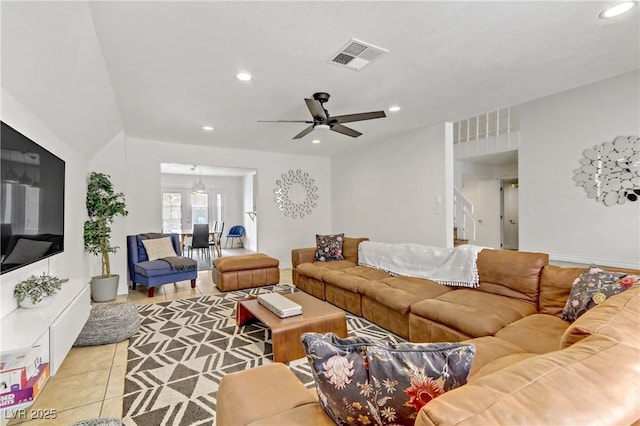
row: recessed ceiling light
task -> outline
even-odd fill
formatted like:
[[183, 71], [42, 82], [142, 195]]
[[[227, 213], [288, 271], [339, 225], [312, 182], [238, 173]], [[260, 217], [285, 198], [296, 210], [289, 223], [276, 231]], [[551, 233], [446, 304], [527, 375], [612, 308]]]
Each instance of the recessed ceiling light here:
[[387, 109], [391, 112], [396, 112], [400, 110], [400, 106], [395, 105], [390, 107]]
[[635, 1], [622, 1], [602, 11], [598, 16], [602, 19], [612, 18], [623, 14], [631, 10], [638, 3]]
[[236, 74], [236, 78], [239, 80], [244, 81], [248, 81], [252, 79], [252, 78], [251, 74], [244, 72], [240, 72]]
[[320, 142], [320, 140], [316, 139], [312, 140], [312, 143], [315, 144], [319, 144]]
[[201, 128], [205, 131], [213, 131], [215, 127], [206, 125]]

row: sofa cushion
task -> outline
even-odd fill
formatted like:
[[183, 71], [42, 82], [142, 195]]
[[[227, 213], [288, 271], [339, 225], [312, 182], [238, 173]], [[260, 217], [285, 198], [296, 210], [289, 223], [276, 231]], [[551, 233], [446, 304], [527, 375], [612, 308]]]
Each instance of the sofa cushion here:
[[451, 328], [469, 336], [478, 337], [493, 335], [509, 324], [529, 315], [536, 313], [536, 307], [530, 303], [516, 299], [471, 289], [462, 288], [445, 293], [433, 299], [429, 299], [418, 302], [411, 306], [411, 312], [416, 315]]
[[343, 241], [343, 255], [345, 260], [352, 262], [356, 265], [358, 262], [358, 248], [359, 244], [363, 241], [368, 241], [368, 238], [359, 238], [345, 237]]
[[[134, 265], [134, 269], [135, 273], [149, 278], [161, 276], [174, 273], [175, 272], [182, 272], [180, 271], [173, 271], [170, 264], [164, 260], [156, 259], [158, 260], [146, 261], [137, 263]], [[189, 259], [193, 263], [194, 267], [197, 267], [197, 261]]]
[[317, 262], [309, 263], [311, 262], [303, 263], [299, 264], [296, 268], [299, 273], [315, 279], [321, 281], [324, 273], [333, 270], [340, 270], [348, 268], [355, 266], [353, 263], [345, 260], [341, 261], [321, 262]]
[[450, 391], [425, 405], [418, 415], [415, 425], [419, 426], [448, 424], [461, 426], [466, 425], [623, 425], [633, 424], [639, 419], [640, 395], [640, 370], [637, 362], [640, 352], [636, 349], [618, 342], [606, 336], [593, 335], [566, 349], [532, 357], [525, 362], [518, 362], [500, 370], [471, 381], [463, 387]]
[[531, 358], [538, 355], [538, 354], [527, 352], [520, 353], [516, 353], [507, 355], [496, 359], [488, 363], [483, 367], [471, 378], [470, 377], [470, 382], [497, 371], [501, 370], [514, 364]]
[[581, 316], [568, 327], [561, 339], [561, 349], [570, 346], [592, 334], [599, 334], [611, 337], [621, 342], [640, 349], [640, 332], [638, 332], [638, 326], [640, 319], [640, 286], [636, 286], [622, 293], [612, 297], [603, 303], [594, 307]]
[[570, 323], [552, 315], [538, 314], [533, 314], [525, 317], [515, 322], [508, 325], [504, 328], [496, 333], [496, 337], [506, 340], [519, 346], [532, 353], [541, 354], [561, 349], [560, 344], [563, 335]]
[[595, 266], [591, 266], [575, 279], [572, 285], [570, 293], [562, 313], [562, 319], [569, 321], [574, 321], [588, 310], [597, 305], [602, 303], [608, 298], [624, 291], [634, 285], [638, 284], [638, 276], [633, 276], [627, 277], [626, 273], [607, 271]]
[[352, 267], [343, 269], [344, 272], [353, 275], [357, 276], [371, 280], [376, 280], [378, 281], [382, 279], [391, 277], [392, 275], [385, 271], [365, 266], [358, 265]]
[[316, 248], [315, 261], [320, 261], [322, 262], [334, 260], [344, 260], [343, 251], [343, 244], [344, 234], [336, 234], [322, 235], [316, 234]]
[[434, 298], [440, 295], [454, 290], [453, 288], [430, 280], [418, 278], [400, 276], [392, 277], [379, 280], [392, 288], [403, 291], [415, 296], [420, 299]]
[[491, 336], [485, 336], [464, 341], [464, 343], [472, 344], [476, 348], [476, 352], [470, 372], [470, 377], [472, 378], [486, 365], [497, 359], [513, 354], [526, 353], [524, 349], [510, 342]]
[[361, 289], [367, 286], [370, 282], [370, 280], [357, 276], [345, 273], [343, 270], [329, 270], [323, 274], [323, 281], [328, 284], [356, 294], [361, 294], [362, 290]]
[[158, 259], [166, 257], [176, 257], [177, 255], [174, 250], [170, 237], [165, 237], [161, 238], [141, 240], [146, 252], [148, 260], [152, 261]]
[[544, 253], [510, 251], [511, 250], [482, 250], [478, 255], [477, 262], [480, 282], [478, 289], [490, 293], [528, 301], [537, 306], [539, 293], [539, 282], [543, 267], [548, 264], [548, 255]]
[[368, 281], [368, 285], [359, 286], [359, 291], [365, 296], [382, 305], [392, 310], [402, 314], [406, 314], [410, 311], [411, 305], [419, 301], [424, 300], [424, 298], [406, 291], [394, 288], [385, 283], [377, 281]]
[[466, 383], [475, 350], [472, 345], [443, 343], [423, 344], [377, 342], [364, 337], [340, 338], [333, 334], [304, 333], [301, 339], [316, 381], [320, 404], [337, 424], [400, 424], [413, 425], [416, 414], [424, 404], [444, 393]]

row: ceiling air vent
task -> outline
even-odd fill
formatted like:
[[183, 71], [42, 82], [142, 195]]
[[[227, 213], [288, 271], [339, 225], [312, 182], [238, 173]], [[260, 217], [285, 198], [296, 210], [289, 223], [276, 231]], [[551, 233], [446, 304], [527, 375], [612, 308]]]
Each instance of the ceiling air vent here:
[[356, 39], [352, 39], [333, 55], [329, 61], [330, 63], [356, 71], [359, 71], [381, 55], [390, 51]]

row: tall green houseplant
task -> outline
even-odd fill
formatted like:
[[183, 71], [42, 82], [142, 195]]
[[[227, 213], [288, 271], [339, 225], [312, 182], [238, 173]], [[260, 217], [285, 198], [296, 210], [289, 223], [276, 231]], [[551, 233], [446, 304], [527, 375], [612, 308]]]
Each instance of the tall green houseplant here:
[[88, 179], [88, 185], [86, 199], [86, 205], [89, 218], [84, 224], [84, 250], [101, 258], [102, 267], [101, 274], [102, 279], [111, 277], [109, 253], [117, 253], [118, 247], [111, 245], [111, 226], [115, 217], [128, 215], [126, 208], [124, 193], [115, 193], [109, 175], [96, 172], [91, 172]]

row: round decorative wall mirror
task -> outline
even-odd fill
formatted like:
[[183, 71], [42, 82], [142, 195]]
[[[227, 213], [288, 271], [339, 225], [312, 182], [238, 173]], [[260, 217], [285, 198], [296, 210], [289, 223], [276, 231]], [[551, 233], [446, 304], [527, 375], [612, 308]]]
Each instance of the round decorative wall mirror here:
[[580, 161], [581, 167], [574, 170], [574, 180], [576, 185], [584, 188], [588, 197], [609, 206], [623, 204], [627, 201], [637, 201], [640, 197], [640, 139], [636, 136], [618, 136], [611, 142], [605, 142], [583, 151], [583, 157]]
[[275, 201], [278, 205], [278, 209], [288, 216], [294, 219], [303, 218], [307, 215], [311, 214], [312, 209], [316, 207], [318, 198], [317, 191], [318, 189], [315, 183], [314, 179], [310, 178], [309, 174], [298, 169], [297, 171], [290, 170], [286, 173], [281, 173], [281, 179], [276, 180], [276, 187], [274, 191], [276, 196]]

